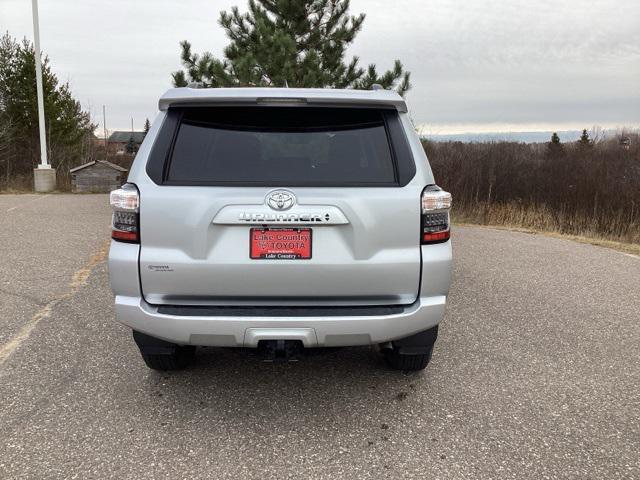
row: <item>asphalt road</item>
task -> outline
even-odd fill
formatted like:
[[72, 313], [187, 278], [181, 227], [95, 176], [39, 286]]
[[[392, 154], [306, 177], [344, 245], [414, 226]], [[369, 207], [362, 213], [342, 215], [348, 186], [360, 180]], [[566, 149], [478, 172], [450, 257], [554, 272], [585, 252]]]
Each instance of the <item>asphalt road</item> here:
[[430, 367], [423, 373], [408, 375], [388, 370], [373, 348], [347, 348], [286, 365], [266, 363], [242, 351], [201, 349], [194, 367], [178, 373], [154, 373], [144, 366], [126, 328], [115, 324], [104, 254], [109, 218], [106, 196], [1, 196], [0, 201], [0, 313], [0, 478], [444, 478], [548, 478], [603, 479], [640, 478], [640, 258], [610, 250], [541, 236], [480, 228], [455, 228], [455, 277], [448, 310]]
[[0, 195], [0, 306], [0, 347], [13, 339], [37, 312], [67, 291], [73, 274], [84, 266], [109, 236], [109, 216], [108, 197], [104, 195], [83, 195], [77, 196], [52, 194], [48, 195]]

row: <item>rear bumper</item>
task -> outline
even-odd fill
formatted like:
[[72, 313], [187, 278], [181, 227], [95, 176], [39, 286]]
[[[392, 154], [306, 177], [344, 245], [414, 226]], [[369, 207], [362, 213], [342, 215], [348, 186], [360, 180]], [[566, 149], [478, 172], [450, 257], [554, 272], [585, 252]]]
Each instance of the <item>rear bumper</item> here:
[[405, 337], [437, 325], [444, 317], [446, 296], [422, 297], [415, 303], [404, 308], [402, 312], [389, 315], [357, 316], [352, 315], [316, 317], [312, 316], [218, 316], [170, 315], [159, 313], [158, 308], [145, 302], [142, 298], [116, 295], [115, 303], [117, 320], [133, 329], [161, 339], [180, 344], [227, 347], [256, 347], [260, 340], [281, 339], [301, 340], [306, 347], [355, 346], [381, 343]]
[[419, 298], [416, 302], [390, 314], [371, 314], [353, 315], [353, 311], [344, 315], [334, 312], [329, 315], [294, 315], [290, 314], [274, 315], [257, 314], [227, 315], [204, 312], [197, 314], [180, 315], [179, 309], [171, 314], [161, 313], [158, 307], [147, 303], [142, 296], [138, 266], [139, 245], [116, 242], [112, 242], [109, 257], [110, 280], [115, 297], [116, 317], [119, 322], [143, 333], [175, 343], [208, 346], [239, 347], [255, 347], [260, 340], [279, 339], [301, 340], [306, 347], [325, 346], [351, 346], [381, 343], [406, 337], [437, 325], [444, 318], [446, 299], [451, 281], [451, 242], [422, 246], [422, 274]]

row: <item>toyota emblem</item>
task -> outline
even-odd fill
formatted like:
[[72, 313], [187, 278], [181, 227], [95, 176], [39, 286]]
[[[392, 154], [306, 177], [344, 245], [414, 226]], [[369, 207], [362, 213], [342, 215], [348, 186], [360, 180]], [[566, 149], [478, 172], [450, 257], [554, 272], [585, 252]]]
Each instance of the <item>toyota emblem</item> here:
[[296, 202], [296, 198], [294, 194], [288, 191], [284, 190], [277, 190], [269, 193], [266, 198], [266, 204], [274, 210], [284, 211], [290, 209]]

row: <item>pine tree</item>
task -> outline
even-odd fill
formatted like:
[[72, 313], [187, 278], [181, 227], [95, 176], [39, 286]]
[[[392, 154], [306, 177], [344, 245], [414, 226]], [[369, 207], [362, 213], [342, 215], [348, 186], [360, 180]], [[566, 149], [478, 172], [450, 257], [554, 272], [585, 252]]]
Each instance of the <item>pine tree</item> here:
[[[25, 39], [19, 43], [7, 33], [0, 40], [0, 129], [3, 146], [0, 150], [0, 173], [4, 182], [8, 182], [12, 176], [30, 174], [35, 165], [39, 162], [39, 138], [37, 101], [35, 71], [35, 51], [33, 45]], [[58, 168], [58, 175], [66, 175], [69, 167], [77, 165], [86, 160], [82, 157], [84, 145], [90, 141], [95, 125], [91, 123], [89, 114], [82, 110], [80, 103], [74, 99], [67, 83], [60, 84], [56, 76], [52, 71], [48, 57], [43, 56], [42, 62], [45, 120], [47, 132], [49, 159], [53, 167]]]
[[174, 86], [186, 86], [192, 82], [212, 87], [268, 86], [356, 88], [368, 89], [376, 83], [387, 89], [393, 88], [402, 94], [410, 89], [410, 73], [405, 71], [400, 61], [396, 60], [392, 69], [380, 75], [373, 63], [366, 70], [358, 66], [359, 58], [355, 56], [345, 63], [346, 50], [362, 27], [366, 15], [349, 16], [348, 12], [350, 4], [349, 0], [249, 0], [247, 13], [241, 14], [237, 7], [233, 7], [230, 12], [221, 11], [219, 22], [231, 41], [224, 50], [224, 59], [218, 59], [208, 52], [202, 54], [192, 53], [189, 41], [181, 42], [181, 59], [185, 69], [172, 73]]
[[557, 133], [558, 132], [553, 132], [551, 139], [547, 146], [547, 151], [548, 155], [553, 156], [557, 156], [563, 152], [564, 148]]
[[128, 154], [132, 154], [136, 153], [137, 149], [137, 145], [132, 135], [130, 137], [126, 145], [125, 144], [125, 149]]
[[592, 141], [586, 129], [583, 129], [582, 134], [579, 140], [578, 141], [578, 145], [583, 148], [592, 146]]
[[146, 117], [145, 122], [143, 127], [144, 137], [148, 133], [151, 125], [149, 119], [147, 118]]

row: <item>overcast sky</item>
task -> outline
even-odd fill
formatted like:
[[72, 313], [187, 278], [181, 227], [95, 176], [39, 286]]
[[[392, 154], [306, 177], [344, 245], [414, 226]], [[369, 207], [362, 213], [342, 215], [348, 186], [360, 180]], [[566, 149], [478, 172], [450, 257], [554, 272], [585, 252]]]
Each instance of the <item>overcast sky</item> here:
[[[428, 133], [573, 129], [594, 126], [615, 127], [640, 125], [640, 0], [566, 0], [562, 2], [546, 0], [458, 0], [352, 0], [351, 14], [363, 12], [367, 15], [362, 32], [357, 37], [349, 53], [360, 56], [362, 64], [375, 63], [384, 70], [398, 57], [412, 73], [413, 90], [407, 95], [413, 118]], [[196, 51], [209, 50], [218, 55], [228, 40], [217, 23], [219, 11], [238, 4], [244, 11], [247, 1], [161, 0], [40, 0], [41, 44], [59, 78], [70, 83], [74, 94], [101, 124], [102, 105], [106, 103], [108, 129], [128, 129], [133, 116], [135, 128], [140, 130], [146, 116], [152, 120], [157, 111], [157, 99], [170, 85], [170, 73], [179, 68], [179, 40], [189, 39]], [[16, 37], [33, 38], [30, 0], [0, 0], [0, 29]]]

